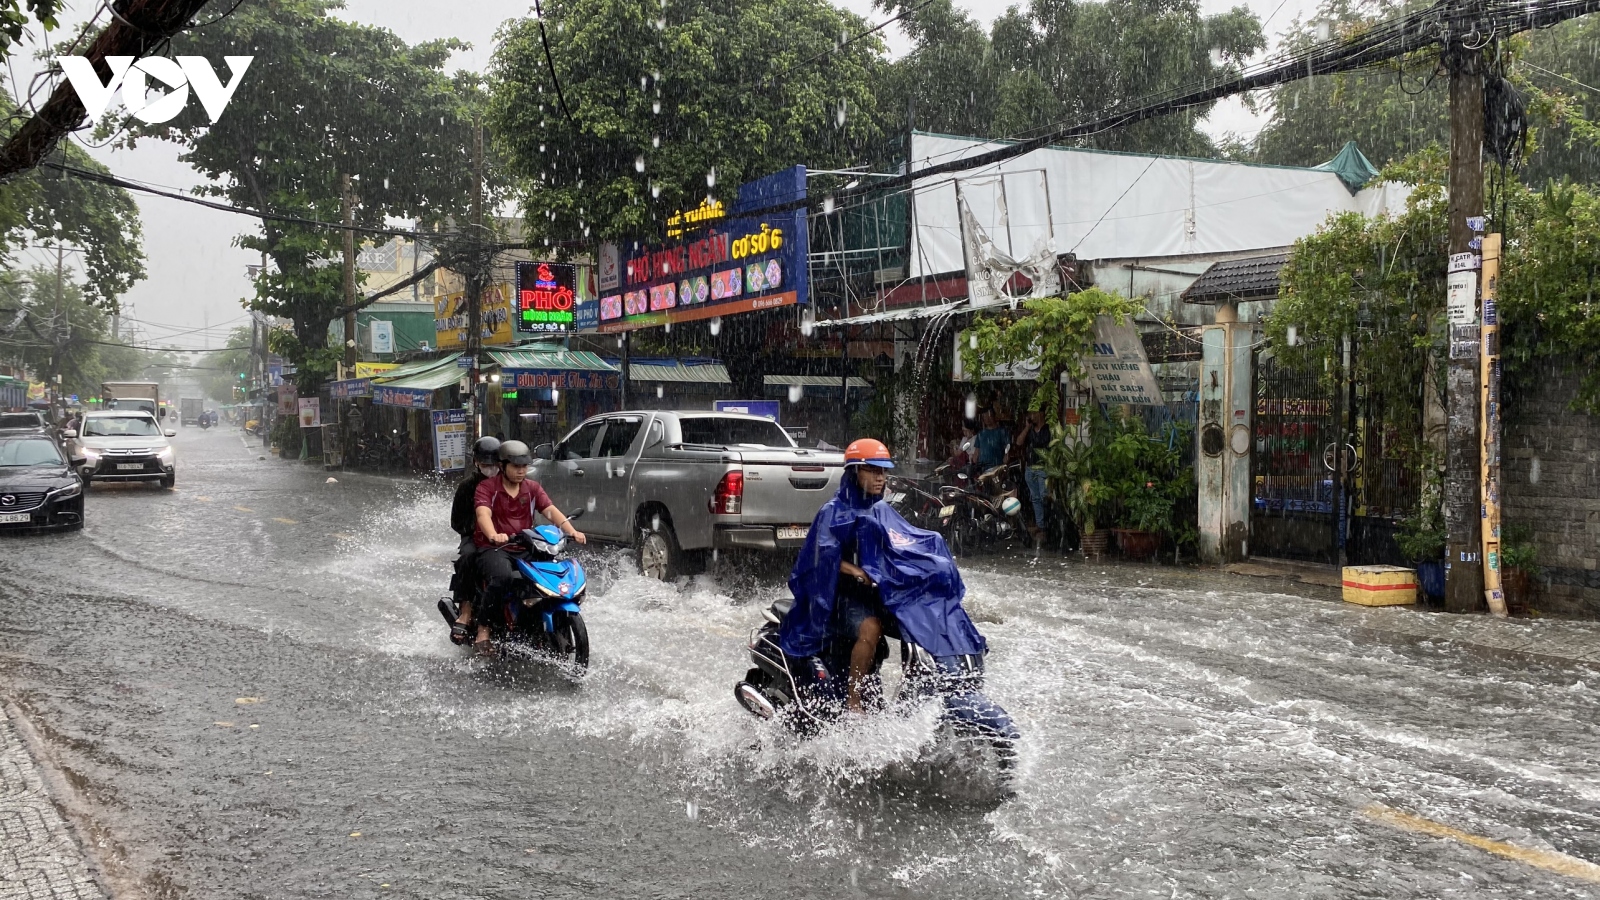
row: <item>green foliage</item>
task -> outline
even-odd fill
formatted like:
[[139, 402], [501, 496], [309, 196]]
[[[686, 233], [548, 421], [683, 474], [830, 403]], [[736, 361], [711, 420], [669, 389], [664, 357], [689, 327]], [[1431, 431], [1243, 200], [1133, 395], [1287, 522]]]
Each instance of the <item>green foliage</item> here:
[[25, 30], [31, 23], [36, 22], [46, 31], [54, 30], [58, 25], [56, 17], [64, 5], [63, 0], [0, 0], [0, 56], [9, 56], [17, 42], [21, 40]]
[[1404, 519], [1395, 538], [1397, 545], [1405, 559], [1415, 562], [1441, 561], [1444, 557], [1448, 536], [1438, 504], [1424, 504], [1419, 514]]
[[[697, 206], [708, 195], [726, 199], [738, 184], [801, 163], [821, 170], [854, 163], [878, 140], [875, 83], [883, 47], [876, 37], [863, 38], [834, 53], [841, 35], [865, 31], [864, 21], [821, 0], [686, 0], [666, 6], [649, 0], [551, 0], [543, 5], [544, 21], [529, 17], [506, 24], [492, 68], [490, 119], [511, 171], [527, 183], [524, 200], [529, 237], [558, 241], [579, 238], [657, 238], [671, 212]], [[566, 108], [562, 108], [543, 47], [546, 39]]]
[[1155, 436], [1147, 432], [1142, 419], [1132, 414], [1107, 416], [1096, 410], [1089, 412], [1088, 434], [1081, 437], [1057, 434], [1045, 452], [1043, 466], [1052, 496], [1063, 506], [1081, 534], [1089, 534], [1103, 527], [1120, 527], [1184, 539], [1188, 536], [1184, 522], [1179, 521], [1180, 511], [1196, 490], [1192, 468], [1183, 465], [1180, 449], [1192, 440], [1187, 428], [1170, 422]]
[[[346, 22], [330, 14], [343, 7], [339, 0], [268, 0], [244, 5], [211, 26], [175, 36], [170, 52], [219, 60], [225, 55], [253, 54], [256, 59], [220, 121], [212, 125], [196, 103], [170, 123], [147, 125], [130, 120], [126, 145], [149, 136], [183, 145], [181, 159], [217, 182], [206, 190], [237, 205], [334, 222], [341, 221], [342, 175], [355, 177], [356, 224], [380, 228], [389, 219], [416, 219], [426, 226], [461, 217], [469, 207], [473, 183], [470, 161], [475, 117], [481, 115], [482, 97], [472, 76], [448, 76], [442, 69], [460, 42], [449, 40], [409, 45], [388, 30]], [[240, 246], [269, 253], [277, 269], [259, 280], [251, 308], [292, 319], [296, 341], [284, 343], [305, 391], [327, 376], [338, 353], [326, 353], [328, 324], [344, 302], [340, 262], [341, 232], [268, 222], [259, 234], [239, 237]]]
[[[1208, 17], [1190, 0], [1108, 0], [1096, 3], [1073, 0], [1033, 0], [1022, 7], [1013, 6], [996, 21], [990, 35], [946, 0], [939, 0], [902, 19], [914, 49], [889, 67], [884, 113], [895, 120], [914, 102], [916, 128], [927, 131], [997, 137], [1087, 120], [1138, 99], [1222, 77], [1265, 46], [1258, 19], [1244, 5]], [[1209, 156], [1214, 144], [1196, 126], [1211, 109], [1208, 104], [1180, 114], [1112, 130], [1087, 140], [1086, 145], [1104, 149]], [[897, 12], [916, 5], [908, 0], [877, 0], [880, 8]]]
[[87, 295], [81, 286], [67, 279], [61, 283], [58, 297], [54, 267], [35, 267], [20, 273], [21, 278], [0, 283], [0, 319], [9, 324], [23, 308], [27, 313], [16, 330], [0, 342], [0, 351], [18, 360], [41, 379], [48, 381], [61, 374], [63, 392], [84, 397], [99, 396], [101, 381], [139, 379], [149, 370], [171, 362], [164, 354], [153, 354], [121, 344], [110, 336], [110, 316], [104, 307]]
[[242, 390], [249, 384], [249, 380], [239, 378], [240, 373], [249, 373], [252, 367], [251, 352], [252, 329], [246, 325], [233, 329], [229, 334], [225, 345], [228, 349], [210, 356], [205, 363], [208, 369], [197, 373], [207, 396], [219, 403], [234, 403], [243, 400]]
[[1525, 525], [1510, 525], [1502, 527], [1502, 540], [1500, 554], [1500, 561], [1503, 569], [1518, 569], [1536, 575], [1539, 571], [1536, 546], [1533, 542], [1532, 529]]
[[1028, 408], [1052, 410], [1057, 406], [1059, 375], [1065, 373], [1078, 380], [1084, 375], [1084, 359], [1092, 354], [1095, 319], [1109, 315], [1121, 325], [1140, 308], [1135, 302], [1097, 287], [1060, 297], [1039, 298], [1025, 301], [1019, 314], [991, 313], [976, 319], [968, 332], [970, 342], [961, 348], [964, 369], [975, 378], [994, 371], [998, 366], [1037, 358], [1042, 376]]

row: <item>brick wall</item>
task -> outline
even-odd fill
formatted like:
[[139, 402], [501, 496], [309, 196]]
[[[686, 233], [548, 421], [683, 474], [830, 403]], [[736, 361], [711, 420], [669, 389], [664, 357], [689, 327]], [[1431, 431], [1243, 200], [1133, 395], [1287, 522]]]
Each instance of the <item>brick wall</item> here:
[[1576, 378], [1552, 366], [1538, 378], [1522, 379], [1515, 394], [1508, 397], [1503, 466], [1505, 522], [1529, 526], [1533, 530], [1541, 572], [1532, 606], [1538, 611], [1552, 615], [1600, 619], [1600, 418], [1573, 411], [1568, 405], [1576, 390]]

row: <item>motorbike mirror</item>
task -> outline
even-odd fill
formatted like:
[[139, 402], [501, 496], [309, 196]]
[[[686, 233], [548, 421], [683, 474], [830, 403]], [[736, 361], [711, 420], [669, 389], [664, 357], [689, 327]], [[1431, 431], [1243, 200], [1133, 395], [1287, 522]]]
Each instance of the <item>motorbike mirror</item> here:
[[568, 521], [573, 521], [578, 519], [583, 516], [586, 510], [580, 507], [579, 509], [567, 515]]

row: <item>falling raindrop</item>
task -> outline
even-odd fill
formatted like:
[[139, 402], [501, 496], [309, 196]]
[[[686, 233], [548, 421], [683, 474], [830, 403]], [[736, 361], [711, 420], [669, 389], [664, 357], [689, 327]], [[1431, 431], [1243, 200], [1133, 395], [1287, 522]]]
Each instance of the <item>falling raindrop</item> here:
[[636, 172], [643, 173], [645, 170], [645, 159], [642, 154], [636, 157], [634, 165]]
[[653, 137], [652, 141], [653, 147], [658, 148], [660, 147], [660, 139], [659, 135]]
[[587, 513], [592, 513], [596, 510], [597, 502], [596, 498], [592, 495], [586, 500], [585, 508]]
[[1212, 48], [1210, 52], [1210, 60], [1212, 65], [1220, 68], [1226, 64], [1226, 58], [1224, 52], [1221, 48]]
[[656, 387], [656, 395], [658, 399], [662, 399], [664, 396], [664, 386], [659, 384]]
[[672, 327], [672, 322], [667, 322], [664, 326], [664, 333], [670, 334]]
[[687, 802], [686, 810], [689, 821], [697, 821], [699, 814], [699, 804], [692, 800]]
[[969, 420], [975, 419], [977, 416], [978, 399], [976, 393], [969, 393], [965, 399], [964, 410], [964, 417]]
[[539, 152], [542, 153], [546, 152], [546, 145], [542, 143], [539, 147]]
[[658, 31], [663, 30], [666, 26], [666, 22], [665, 18], [660, 18], [656, 20], [655, 25]]
[[658, 70], [656, 71], [652, 71], [651, 75], [651, 79], [655, 82], [659, 83], [661, 80], [661, 76]]
[[710, 320], [709, 327], [710, 334], [714, 337], [719, 335], [721, 330], [721, 317], [715, 317]]
[[388, 190], [390, 186], [390, 179], [386, 176], [383, 181], [383, 186], [385, 190]]
[[714, 167], [706, 174], [706, 181], [708, 188], [714, 188], [717, 180], [717, 173]]
[[793, 384], [788, 387], [788, 398], [790, 403], [798, 403], [804, 397], [804, 389], [802, 385], [798, 384]]
[[653, 104], [652, 109], [654, 114], [659, 114], [661, 109], [661, 104], [659, 100], [655, 100]]
[[976, 332], [969, 333], [969, 345], [971, 349], [977, 349], [978, 345], [978, 340]]
[[847, 105], [846, 101], [841, 101], [836, 113], [836, 125], [841, 128], [845, 123], [847, 116]]
[[823, 214], [826, 215], [830, 214], [834, 211], [835, 203], [834, 199], [831, 195], [824, 197], [823, 204]]

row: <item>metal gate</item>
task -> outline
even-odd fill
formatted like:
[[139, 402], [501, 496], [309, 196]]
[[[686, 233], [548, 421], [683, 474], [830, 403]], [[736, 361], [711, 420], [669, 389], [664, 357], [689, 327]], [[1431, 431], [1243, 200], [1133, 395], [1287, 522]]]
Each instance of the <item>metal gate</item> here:
[[1342, 533], [1346, 528], [1341, 477], [1355, 466], [1355, 447], [1340, 438], [1343, 407], [1336, 384], [1342, 379], [1330, 379], [1321, 371], [1290, 368], [1263, 354], [1258, 354], [1256, 368], [1255, 452], [1252, 456], [1253, 496], [1250, 545], [1250, 555], [1339, 564]]

